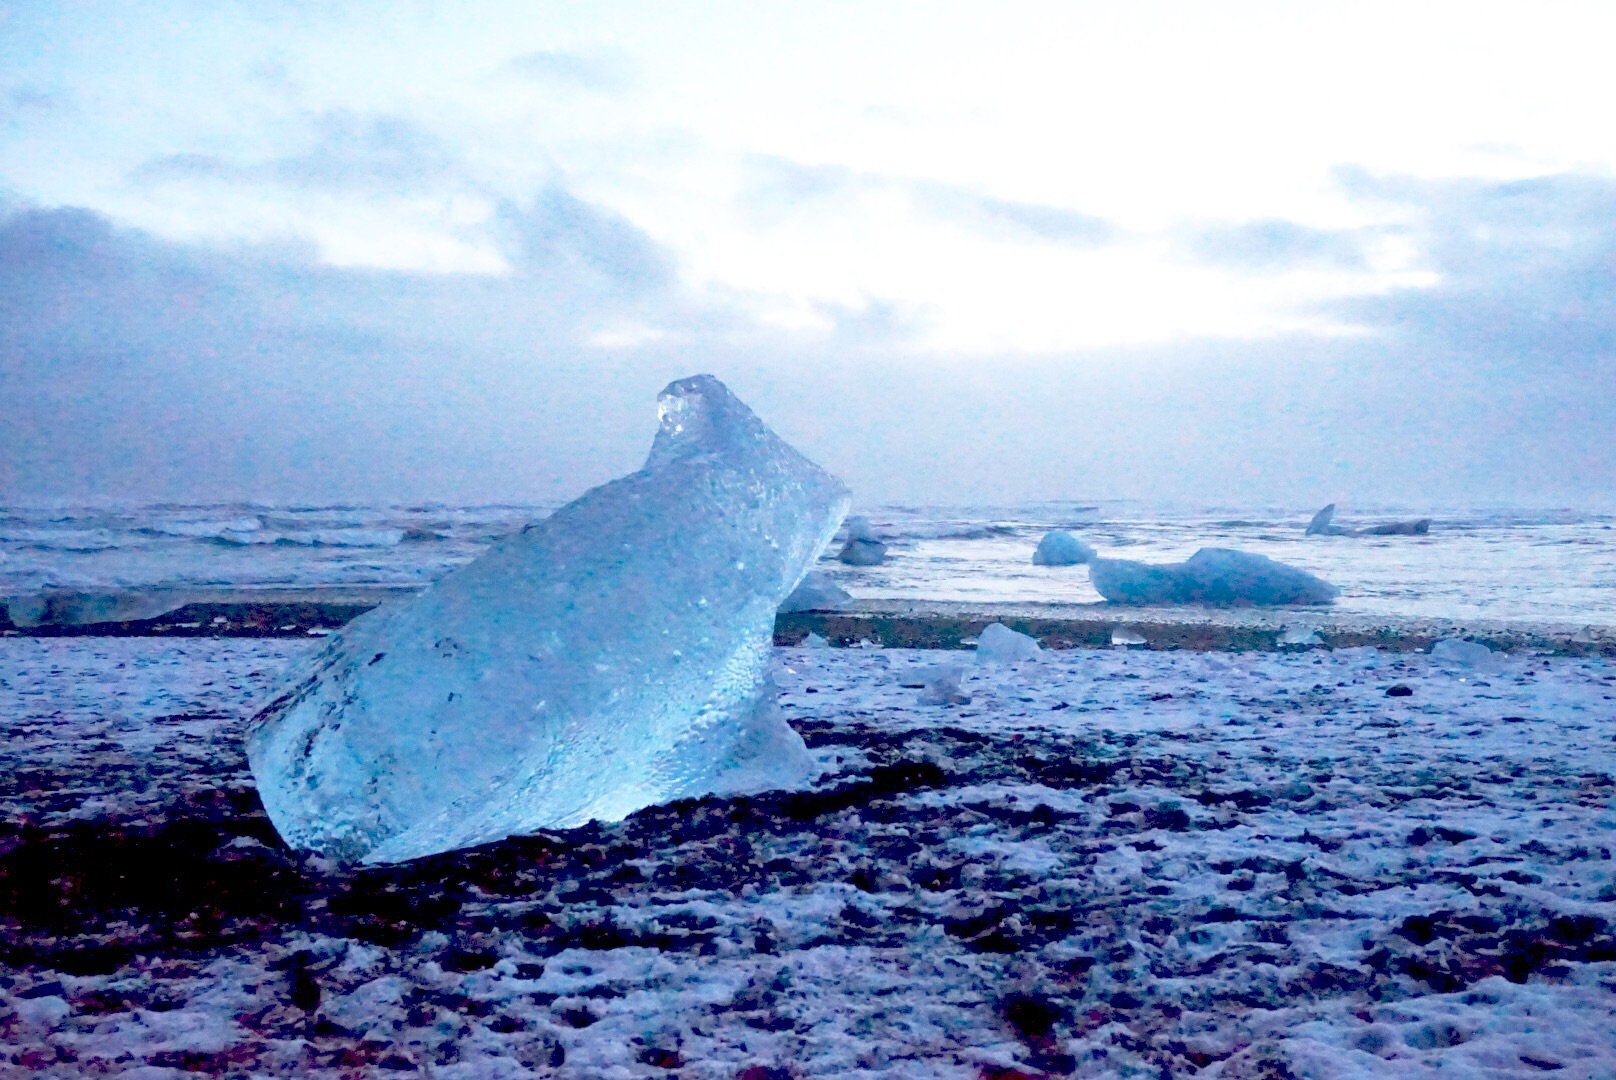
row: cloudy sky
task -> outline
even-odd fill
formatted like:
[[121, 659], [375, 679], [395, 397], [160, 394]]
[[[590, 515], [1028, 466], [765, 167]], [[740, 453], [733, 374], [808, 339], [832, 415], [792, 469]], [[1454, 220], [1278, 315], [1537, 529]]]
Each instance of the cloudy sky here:
[[711, 370], [782, 433], [849, 481], [861, 501], [999, 502], [1120, 496], [1229, 503], [1579, 504], [1616, 502], [1616, 64], [1616, 7], [1602, 3], [682, 3], [0, 3], [0, 499], [526, 500], [566, 497], [638, 465], [654, 427], [654, 393], [672, 377]]

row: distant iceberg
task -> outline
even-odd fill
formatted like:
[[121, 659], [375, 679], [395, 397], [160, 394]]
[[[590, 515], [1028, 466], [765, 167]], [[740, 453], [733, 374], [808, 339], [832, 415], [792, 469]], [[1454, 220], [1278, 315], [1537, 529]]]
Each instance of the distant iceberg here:
[[1032, 557], [1034, 565], [1055, 566], [1075, 565], [1088, 562], [1095, 557], [1096, 551], [1069, 531], [1057, 529], [1046, 533], [1040, 541]]
[[1333, 520], [1337, 505], [1333, 503], [1324, 507], [1314, 515], [1305, 531], [1305, 535], [1351, 536], [1380, 535], [1428, 535], [1432, 520], [1428, 518], [1395, 522], [1361, 528], [1356, 528], [1334, 524]]
[[854, 516], [847, 519], [847, 539], [837, 558], [845, 564], [859, 566], [879, 566], [884, 560], [887, 546], [879, 539], [868, 519], [861, 516]]
[[1156, 564], [1098, 557], [1090, 561], [1091, 582], [1107, 601], [1134, 605], [1201, 604], [1220, 606], [1270, 606], [1320, 604], [1334, 600], [1340, 589], [1307, 572], [1278, 562], [1263, 555], [1222, 548], [1202, 548], [1181, 564]]

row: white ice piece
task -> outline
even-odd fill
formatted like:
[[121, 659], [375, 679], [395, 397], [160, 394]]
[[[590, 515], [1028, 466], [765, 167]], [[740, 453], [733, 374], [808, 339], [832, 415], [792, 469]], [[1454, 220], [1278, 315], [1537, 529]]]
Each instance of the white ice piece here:
[[1302, 624], [1295, 624], [1284, 627], [1278, 639], [1278, 643], [1283, 646], [1309, 646], [1323, 644], [1323, 640], [1315, 628]]
[[1431, 646], [1430, 655], [1434, 661], [1447, 667], [1474, 670], [1491, 670], [1495, 665], [1496, 656], [1486, 645], [1457, 638], [1449, 638], [1438, 641]]
[[818, 649], [825, 649], [830, 647], [827, 639], [820, 635], [810, 631], [802, 643], [802, 647]]
[[1113, 646], [1139, 646], [1147, 644], [1147, 639], [1136, 631], [1123, 627], [1116, 627], [1111, 632], [1110, 641]]
[[289, 845], [345, 860], [392, 862], [497, 840], [508, 835], [621, 818], [639, 808], [671, 799], [796, 785], [814, 771], [803, 743], [778, 714], [767, 670], [775, 611], [832, 537], [849, 503], [844, 486], [778, 438], [717, 380], [705, 374], [671, 383], [659, 397], [660, 427], [644, 469], [594, 489], [418, 594], [367, 613], [346, 626], [247, 727], [247, 756], [269, 816]]
[[1073, 565], [1089, 562], [1095, 555], [1096, 551], [1069, 531], [1056, 529], [1047, 532], [1040, 541], [1032, 557], [1032, 562], [1036, 565], [1056, 566]]
[[820, 571], [810, 571], [778, 608], [781, 613], [823, 610], [832, 610], [852, 599], [851, 595]]
[[1092, 584], [1107, 601], [1134, 604], [1281, 605], [1327, 603], [1338, 595], [1340, 590], [1312, 574], [1258, 554], [1222, 548], [1202, 548], [1181, 564], [1154, 564], [1096, 557], [1089, 564]]
[[977, 636], [976, 660], [982, 663], [1009, 663], [1038, 659], [1041, 653], [1040, 647], [1035, 639], [1028, 635], [1012, 630], [1001, 623], [995, 622], [985, 627]]

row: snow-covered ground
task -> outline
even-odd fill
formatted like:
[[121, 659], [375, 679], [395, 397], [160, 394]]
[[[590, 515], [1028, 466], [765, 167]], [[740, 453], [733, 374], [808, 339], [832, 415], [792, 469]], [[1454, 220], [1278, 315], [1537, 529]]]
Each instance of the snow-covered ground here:
[[358, 873], [287, 854], [258, 808], [238, 745], [240, 724], [287, 664], [314, 644], [294, 640], [0, 639], [0, 1068], [41, 1075], [336, 1074], [423, 1070], [437, 1076], [764, 1077], [801, 1076], [1616, 1077], [1616, 665], [1600, 660], [1510, 656], [1492, 673], [1445, 671], [1421, 655], [1350, 651], [1253, 654], [1071, 650], [1020, 665], [970, 668], [967, 705], [920, 706], [919, 670], [968, 655], [869, 649], [780, 649], [782, 705], [828, 769], [816, 791], [655, 807], [624, 821]]

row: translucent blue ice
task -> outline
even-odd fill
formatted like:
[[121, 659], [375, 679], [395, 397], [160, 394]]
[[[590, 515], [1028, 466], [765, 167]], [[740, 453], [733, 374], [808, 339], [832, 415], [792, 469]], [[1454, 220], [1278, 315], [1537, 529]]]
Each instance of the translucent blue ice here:
[[1127, 560], [1096, 558], [1090, 561], [1091, 581], [1098, 592], [1108, 601], [1131, 604], [1280, 605], [1328, 603], [1339, 594], [1339, 589], [1310, 573], [1255, 553], [1219, 548], [1202, 548], [1181, 564], [1151, 564]]
[[270, 817], [289, 845], [345, 860], [392, 862], [493, 841], [508, 835], [621, 818], [641, 807], [683, 797], [794, 786], [811, 776], [811, 761], [799, 737], [778, 715], [767, 669], [775, 611], [832, 537], [849, 507], [844, 486], [776, 436], [714, 377], [698, 376], [672, 383], [659, 398], [660, 427], [644, 469], [592, 490], [411, 598], [380, 607], [347, 625], [248, 727], [248, 758]]

